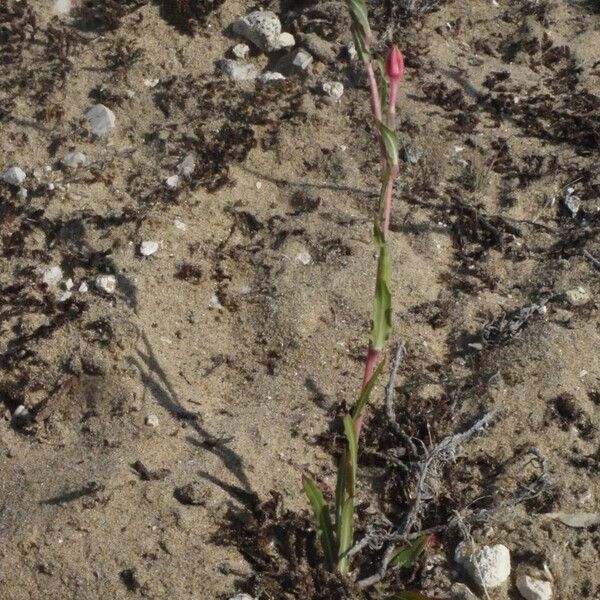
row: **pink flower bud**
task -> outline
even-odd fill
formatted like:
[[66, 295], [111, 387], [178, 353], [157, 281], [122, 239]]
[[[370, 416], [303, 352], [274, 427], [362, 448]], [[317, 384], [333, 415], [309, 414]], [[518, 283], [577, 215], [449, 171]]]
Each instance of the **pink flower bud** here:
[[386, 62], [386, 71], [391, 82], [398, 82], [402, 79], [404, 72], [404, 60], [402, 55], [397, 46], [393, 46], [388, 55]]

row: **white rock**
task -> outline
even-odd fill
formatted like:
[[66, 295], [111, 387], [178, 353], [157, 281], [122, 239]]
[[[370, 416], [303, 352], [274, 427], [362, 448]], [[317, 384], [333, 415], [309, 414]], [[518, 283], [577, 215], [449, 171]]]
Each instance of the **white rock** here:
[[345, 50], [348, 57], [351, 61], [356, 59], [358, 55], [354, 42], [350, 42], [346, 45]]
[[92, 133], [99, 136], [107, 134], [113, 130], [115, 126], [115, 115], [111, 110], [102, 104], [97, 104], [88, 110], [85, 115], [91, 127]]
[[153, 88], [157, 86], [160, 81], [160, 79], [156, 78], [152, 79], [148, 79], [144, 80], [144, 85], [149, 88]]
[[247, 44], [239, 43], [234, 46], [231, 51], [234, 56], [239, 59], [244, 60], [248, 58], [250, 50], [249, 46]]
[[70, 290], [73, 288], [74, 284], [72, 279], [70, 278], [66, 280], [64, 285], [66, 290]]
[[159, 243], [156, 241], [143, 241], [140, 245], [140, 254], [144, 256], [149, 256], [157, 252], [159, 248]]
[[281, 23], [276, 14], [271, 11], [255, 11], [239, 19], [234, 23], [233, 28], [234, 33], [240, 35], [253, 43], [262, 50], [268, 52], [279, 49], [280, 38], [281, 34]]
[[64, 302], [71, 298], [72, 294], [72, 292], [70, 291], [64, 291], [57, 297], [58, 302]]
[[180, 230], [183, 231], [184, 231], [188, 228], [187, 227], [186, 223], [182, 222], [181, 220], [175, 219], [174, 222], [175, 227]]
[[44, 271], [43, 276], [43, 282], [49, 285], [57, 285], [61, 280], [63, 276], [62, 270], [60, 266], [54, 266]]
[[249, 63], [241, 62], [229, 59], [223, 59], [218, 62], [219, 68], [234, 81], [246, 81], [255, 80], [258, 74], [257, 68], [253, 65]]
[[177, 175], [173, 175], [169, 177], [165, 180], [165, 182], [166, 186], [172, 189], [175, 189], [178, 185], [179, 180], [179, 176]]
[[296, 260], [305, 266], [309, 265], [311, 262], [311, 258], [310, 254], [306, 251], [300, 251], [296, 256]]
[[60, 161], [63, 166], [70, 168], [76, 168], [81, 165], [85, 165], [87, 162], [87, 156], [83, 153], [79, 151], [73, 151], [64, 156]]
[[16, 419], [23, 421], [28, 419], [30, 415], [30, 413], [28, 409], [23, 405], [19, 405], [14, 411], [12, 416]]
[[527, 600], [551, 600], [553, 594], [553, 590], [551, 582], [533, 578], [525, 574], [522, 574], [517, 577], [516, 586], [522, 596]]
[[241, 594], [237, 594], [229, 599], [230, 600], [255, 600], [255, 598], [245, 593], [239, 593]]
[[95, 281], [95, 285], [98, 290], [107, 294], [112, 294], [115, 292], [117, 283], [115, 275], [99, 275]]
[[268, 83], [274, 81], [286, 80], [286, 77], [284, 75], [278, 72], [265, 71], [258, 76], [257, 79], [260, 83]]
[[20, 199], [24, 200], [27, 198], [28, 194], [28, 192], [26, 188], [22, 187], [18, 189], [17, 195]]
[[20, 167], [14, 166], [2, 173], [2, 178], [5, 183], [16, 186], [20, 185], [26, 179], [26, 175], [24, 171]]
[[146, 426], [150, 427], [155, 428], [159, 426], [159, 420], [157, 416], [153, 414], [151, 414], [146, 416], [145, 421]]
[[177, 169], [180, 176], [188, 177], [192, 175], [195, 169], [196, 163], [194, 155], [189, 154], [178, 164]]
[[89, 287], [87, 283], [86, 282], [82, 282], [79, 287], [78, 290], [80, 293], [86, 293], [89, 291]]
[[54, 6], [54, 10], [53, 8], [55, 14], [64, 15], [68, 15], [72, 8], [72, 0], [56, 0]]
[[492, 546], [485, 546], [471, 554], [468, 553], [469, 547], [466, 543], [461, 543], [457, 548], [455, 554], [455, 559], [467, 572], [474, 582], [485, 589], [492, 589], [500, 586], [509, 578], [511, 570], [510, 557], [510, 551], [506, 546], [499, 544]]
[[280, 34], [278, 42], [278, 48], [276, 49], [281, 49], [293, 47], [296, 43], [294, 36], [289, 33], [285, 32]]
[[335, 101], [339, 101], [342, 96], [344, 92], [344, 87], [341, 82], [333, 81], [327, 81], [322, 84], [322, 89], [325, 94], [329, 97]]
[[582, 306], [586, 304], [591, 300], [591, 296], [587, 290], [580, 286], [580, 287], [573, 289], [569, 290], [565, 292], [565, 296], [568, 302], [573, 306]]

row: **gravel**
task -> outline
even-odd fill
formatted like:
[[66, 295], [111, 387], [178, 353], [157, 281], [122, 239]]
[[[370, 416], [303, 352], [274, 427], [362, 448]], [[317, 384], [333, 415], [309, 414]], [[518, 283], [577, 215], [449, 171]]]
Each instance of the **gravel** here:
[[158, 251], [159, 247], [159, 243], [156, 241], [152, 241], [148, 240], [141, 242], [139, 251], [142, 256], [150, 256]]
[[115, 275], [99, 275], [95, 281], [95, 285], [98, 290], [106, 294], [112, 295], [116, 290], [117, 281]]
[[109, 133], [115, 128], [115, 115], [111, 110], [102, 104], [97, 104], [88, 110], [85, 114], [85, 116], [89, 123], [92, 131], [96, 135], [101, 136]]
[[484, 546], [472, 553], [469, 553], [467, 544], [462, 543], [456, 548], [455, 557], [456, 562], [462, 566], [474, 582], [484, 589], [492, 589], [500, 586], [509, 578], [511, 570], [510, 555], [510, 551], [506, 546], [499, 544], [492, 546]]
[[53, 266], [43, 272], [43, 282], [48, 285], [57, 285], [62, 280], [63, 276], [63, 272], [60, 266]]
[[517, 576], [516, 582], [516, 586], [521, 596], [527, 600], [551, 600], [553, 593], [552, 583], [548, 581], [534, 578], [525, 574]]
[[152, 428], [155, 428], [159, 426], [159, 421], [158, 417], [154, 414], [150, 414], [145, 417], [145, 425]]
[[230, 59], [223, 59], [218, 62], [219, 68], [234, 81], [246, 81], [255, 80], [258, 75], [258, 70], [255, 66], [251, 64]]
[[23, 183], [26, 178], [26, 174], [19, 166], [14, 166], [2, 173], [2, 179], [6, 184], [17, 186]]

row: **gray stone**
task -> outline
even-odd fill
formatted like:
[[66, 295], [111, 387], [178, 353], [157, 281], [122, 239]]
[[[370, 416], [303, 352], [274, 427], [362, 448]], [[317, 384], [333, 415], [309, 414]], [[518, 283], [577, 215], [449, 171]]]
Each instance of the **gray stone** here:
[[188, 177], [192, 175], [195, 169], [196, 163], [194, 155], [189, 154], [178, 164], [177, 169], [179, 175], [184, 177]]
[[101, 136], [109, 133], [115, 128], [115, 115], [111, 110], [102, 104], [97, 104], [88, 110], [85, 115], [90, 125], [92, 132], [96, 135]]
[[268, 83], [274, 81], [286, 80], [285, 76], [278, 72], [267, 71], [260, 74], [257, 79], [260, 83]]
[[238, 59], [242, 60], [246, 60], [248, 58], [250, 50], [249, 46], [247, 44], [239, 43], [234, 46], [231, 51], [234, 56]]
[[255, 80], [258, 75], [258, 71], [256, 67], [249, 63], [241, 62], [229, 59], [223, 59], [218, 62], [219, 68], [234, 81], [246, 81]]
[[175, 174], [176, 175], [169, 176], [165, 181], [166, 186], [172, 189], [178, 188], [177, 187], [179, 182], [179, 176]]
[[499, 544], [492, 546], [484, 546], [473, 552], [469, 552], [469, 546], [463, 542], [456, 548], [455, 557], [456, 562], [462, 566], [476, 584], [485, 589], [492, 589], [500, 586], [509, 578], [511, 570], [510, 557], [510, 551], [506, 546]]
[[26, 179], [26, 175], [24, 171], [20, 167], [14, 166], [2, 173], [2, 178], [5, 183], [16, 186], [20, 185]]
[[294, 36], [289, 33], [285, 32], [280, 34], [278, 42], [278, 49], [290, 48], [294, 46], [296, 42]]
[[102, 292], [110, 295], [114, 293], [116, 289], [117, 282], [115, 276], [108, 274], [109, 275], [104, 274], [97, 277], [95, 281], [95, 285], [98, 290]]
[[564, 199], [564, 205], [566, 209], [570, 212], [572, 217], [575, 218], [580, 210], [581, 205], [581, 201], [579, 197], [574, 194], [575, 190], [570, 186], [566, 191]]
[[76, 168], [81, 165], [85, 165], [87, 162], [87, 156], [83, 153], [79, 151], [73, 151], [64, 156], [60, 161], [63, 166], [70, 168]]
[[347, 58], [351, 61], [355, 60], [357, 58], [358, 54], [354, 42], [349, 42], [345, 47], [345, 51]]
[[313, 57], [307, 52], [301, 49], [296, 49], [291, 53], [281, 58], [278, 62], [275, 68], [277, 72], [279, 72], [287, 76], [292, 75], [305, 73], [313, 61]]
[[423, 151], [420, 147], [410, 143], [408, 143], [403, 146], [403, 155], [406, 162], [413, 165], [417, 164], [420, 159], [422, 155]]
[[276, 14], [271, 11], [255, 11], [239, 19], [233, 24], [233, 31], [254, 44], [263, 51], [268, 52], [279, 49], [281, 30], [281, 23]]
[[534, 578], [526, 574], [520, 574], [516, 580], [516, 586], [521, 596], [527, 600], [551, 600], [553, 593], [553, 587], [551, 582], [544, 580]]
[[586, 305], [591, 300], [591, 296], [589, 292], [580, 286], [580, 287], [566, 291], [565, 294], [566, 299], [570, 305], [577, 307]]

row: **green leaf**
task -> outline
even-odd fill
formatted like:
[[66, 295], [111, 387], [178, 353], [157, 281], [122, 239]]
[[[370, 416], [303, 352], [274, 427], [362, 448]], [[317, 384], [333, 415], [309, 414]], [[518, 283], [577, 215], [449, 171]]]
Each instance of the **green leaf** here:
[[353, 542], [353, 520], [354, 512], [353, 507], [354, 505], [352, 497], [348, 497], [345, 502], [342, 513], [340, 534], [339, 543], [339, 555], [338, 570], [343, 575], [347, 575], [349, 568], [349, 559], [346, 555], [352, 546]]
[[384, 363], [382, 360], [367, 383], [363, 388], [355, 407], [352, 418], [355, 422], [360, 417], [369, 399], [371, 393], [382, 370]]
[[375, 124], [380, 133], [383, 140], [389, 165], [398, 165], [399, 157], [399, 140], [396, 132], [391, 129], [379, 120], [375, 118]]
[[382, 59], [377, 59], [375, 63], [378, 73], [377, 83], [380, 97], [380, 102], [381, 114], [384, 114], [385, 110], [386, 103], [388, 96], [388, 82], [385, 64]]
[[350, 13], [355, 24], [361, 28], [364, 36], [370, 35], [370, 27], [368, 17], [368, 12], [366, 2], [363, 0], [346, 0]]
[[409, 547], [401, 549], [394, 553], [390, 562], [390, 565], [394, 567], [407, 568], [412, 567], [427, 545], [430, 538], [429, 534], [420, 537]]
[[335, 547], [334, 533], [328, 506], [321, 491], [312, 480], [303, 476], [303, 486], [314, 512], [317, 531], [318, 536], [327, 562], [330, 567], [334, 565], [337, 558], [337, 553]]
[[348, 472], [346, 484], [346, 488], [349, 495], [353, 497], [355, 493], [358, 455], [358, 440], [354, 421], [350, 415], [345, 415], [343, 421], [344, 428], [348, 446], [349, 457], [348, 464]]
[[335, 499], [335, 521], [337, 537], [339, 539], [341, 531], [342, 513], [346, 494], [348, 467], [348, 453], [346, 449], [339, 458], [338, 466]]
[[380, 351], [384, 348], [385, 344], [389, 338], [392, 329], [391, 312], [391, 303], [390, 280], [391, 268], [387, 244], [377, 220], [375, 220], [374, 231], [375, 242], [379, 250], [378, 266], [372, 317], [372, 327], [369, 338], [373, 349]]
[[351, 27], [351, 31], [355, 48], [361, 60], [363, 61], [368, 58], [369, 54], [366, 48], [364, 34], [361, 28], [354, 24]]

